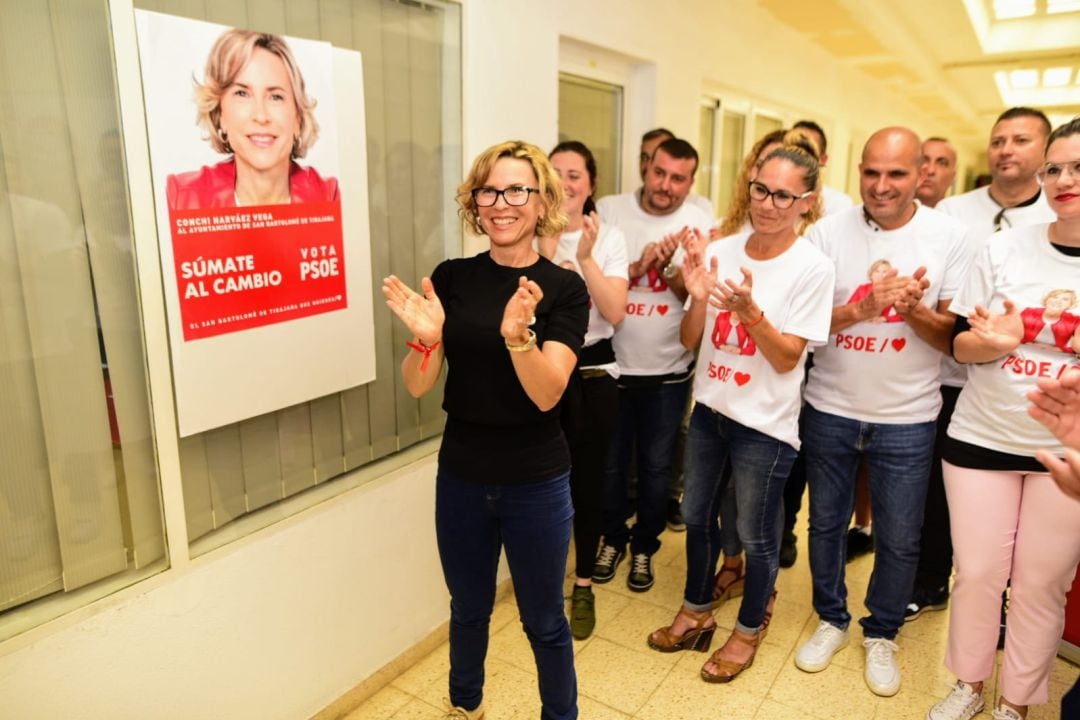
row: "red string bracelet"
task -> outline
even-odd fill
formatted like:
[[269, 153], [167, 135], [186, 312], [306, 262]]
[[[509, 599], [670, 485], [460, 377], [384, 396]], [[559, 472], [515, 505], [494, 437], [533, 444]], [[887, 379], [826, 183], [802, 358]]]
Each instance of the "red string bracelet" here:
[[749, 323], [744, 325], [744, 329], [748, 330], [753, 327], [760, 323], [765, 317], [764, 311], [762, 310], [758, 318]]
[[416, 343], [410, 341], [406, 341], [406, 345], [416, 351], [423, 353], [424, 357], [420, 366], [420, 371], [423, 372], [427, 369], [433, 351], [438, 348], [441, 342], [436, 342], [430, 346], [426, 345], [422, 340], [418, 339]]

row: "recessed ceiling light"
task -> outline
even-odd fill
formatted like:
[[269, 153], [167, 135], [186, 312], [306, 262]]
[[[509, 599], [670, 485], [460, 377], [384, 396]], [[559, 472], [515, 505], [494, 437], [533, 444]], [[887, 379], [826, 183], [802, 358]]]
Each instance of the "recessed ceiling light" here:
[[1053, 68], [1048, 68], [1043, 71], [1042, 84], [1045, 87], [1061, 87], [1069, 84], [1073, 76], [1073, 69], [1070, 67], [1057, 67]]
[[994, 15], [996, 19], [1001, 20], [1033, 16], [1036, 11], [1036, 4], [1035, 0], [994, 0], [993, 5]]
[[1047, 0], [1047, 5], [1046, 10], [1047, 14], [1053, 14], [1080, 11], [1080, 0]]
[[1024, 89], [1037, 87], [1039, 83], [1039, 74], [1037, 70], [1033, 69], [1021, 69], [1019, 70], [1014, 70], [1009, 73], [1009, 83], [1013, 89]]

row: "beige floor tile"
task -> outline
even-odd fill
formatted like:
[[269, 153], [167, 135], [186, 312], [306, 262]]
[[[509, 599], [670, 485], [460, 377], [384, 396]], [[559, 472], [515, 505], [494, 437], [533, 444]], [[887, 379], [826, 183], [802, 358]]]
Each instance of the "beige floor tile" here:
[[772, 700], [766, 699], [758, 709], [756, 714], [753, 716], [753, 720], [812, 720], [813, 716], [805, 714], [803, 711], [783, 705]]
[[705, 683], [695, 672], [679, 671], [678, 669], [667, 676], [634, 717], [643, 720], [700, 720], [707, 717], [738, 718], [752, 718], [763, 700], [761, 696], [751, 694], [743, 688], [737, 687], [738, 681], [726, 685]]
[[422, 697], [433, 683], [441, 682], [442, 690], [445, 694], [446, 680], [449, 669], [449, 643], [443, 643], [429, 655], [391, 682], [391, 686], [417, 697]]
[[507, 624], [499, 631], [491, 635], [489, 643], [488, 658], [496, 658], [512, 665], [525, 672], [535, 672], [535, 661], [531, 646], [520, 623], [514, 622]]
[[538, 718], [540, 714], [540, 701], [535, 672], [527, 672], [490, 656], [485, 666], [484, 704], [487, 709], [485, 720], [506, 720], [517, 717], [527, 717]]
[[656, 688], [671, 671], [672, 666], [669, 660], [643, 646], [642, 651], [636, 651], [597, 637], [578, 656], [576, 662], [579, 690], [580, 694], [587, 696], [624, 713], [633, 714], [642, 706]]
[[627, 600], [624, 609], [609, 623], [597, 628], [596, 636], [632, 650], [650, 652], [658, 659], [668, 664], [674, 664], [678, 659], [680, 653], [661, 653], [648, 648], [647, 637], [653, 631], [670, 623], [677, 612], [677, 608], [668, 609], [648, 603]]
[[810, 604], [804, 604], [790, 598], [783, 594], [778, 594], [773, 617], [765, 641], [765, 645], [791, 650], [795, 648], [804, 630], [809, 624], [811, 632], [817, 627], [818, 619]]
[[[630, 720], [631, 716], [606, 705], [586, 696], [579, 696], [579, 717], [583, 720]], [[535, 720], [535, 716], [523, 717], [519, 720]]]
[[686, 532], [677, 532], [665, 530], [660, 537], [661, 547], [653, 557], [654, 565], [667, 567], [673, 565], [680, 569], [685, 568], [685, 546]]
[[445, 711], [441, 703], [437, 706], [432, 705], [421, 700], [414, 698], [395, 714], [391, 716], [392, 720], [442, 720], [445, 716]]
[[515, 623], [520, 627], [520, 615], [514, 595], [511, 591], [504, 599], [496, 604], [493, 610], [490, 622], [490, 632], [494, 633], [499, 631], [509, 623]]
[[861, 672], [834, 664], [822, 672], [811, 674], [800, 671], [791, 663], [785, 663], [769, 692], [768, 698], [795, 709], [809, 717], [824, 720], [871, 720], [876, 710], [878, 698], [866, 688]]
[[400, 710], [412, 700], [412, 696], [392, 686], [387, 686], [372, 696], [362, 705], [352, 712], [345, 716], [343, 720], [387, 720]]

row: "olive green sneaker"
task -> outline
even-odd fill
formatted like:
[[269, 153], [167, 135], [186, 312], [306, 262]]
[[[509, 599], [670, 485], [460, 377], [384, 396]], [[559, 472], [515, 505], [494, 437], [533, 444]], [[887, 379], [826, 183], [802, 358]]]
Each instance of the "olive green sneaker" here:
[[589, 637], [594, 629], [596, 620], [595, 615], [595, 597], [590, 587], [575, 585], [571, 597], [570, 626], [573, 637], [579, 640], [583, 640]]

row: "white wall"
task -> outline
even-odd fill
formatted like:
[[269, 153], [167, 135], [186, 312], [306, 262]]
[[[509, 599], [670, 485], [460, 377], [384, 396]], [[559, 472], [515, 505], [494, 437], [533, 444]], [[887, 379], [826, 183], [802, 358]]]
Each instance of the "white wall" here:
[[0, 718], [7, 720], [137, 720], [196, 720], [204, 718], [291, 720], [309, 717], [446, 621], [448, 600], [434, 548], [434, 463], [432, 458], [354, 490], [193, 563], [184, 571], [146, 592], [133, 593], [120, 602], [104, 599], [101, 613], [0, 658]]
[[[446, 621], [448, 609], [433, 537], [433, 456], [417, 465], [350, 492], [225, 548], [99, 602], [76, 619], [67, 618], [0, 645], [0, 719], [251, 718], [293, 720], [313, 714]], [[818, 118], [833, 131], [830, 140], [834, 169], [847, 167], [846, 147], [856, 132], [894, 123], [910, 124], [920, 132], [935, 132], [920, 116], [789, 31], [776, 25], [751, 3], [682, 0], [662, 7], [639, 0], [552, 0], [464, 0], [463, 4], [464, 70], [464, 156], [468, 162], [483, 148], [507, 138], [522, 138], [549, 148], [556, 140], [560, 35], [640, 60], [633, 73], [644, 106], [628, 113], [639, 127], [653, 119], [690, 138], [696, 138], [698, 98], [706, 88], [720, 88]], [[483, 246], [473, 241], [467, 252]]]

